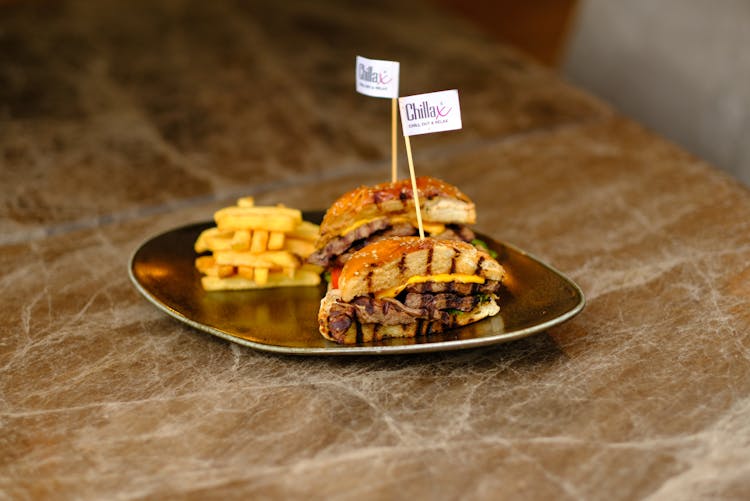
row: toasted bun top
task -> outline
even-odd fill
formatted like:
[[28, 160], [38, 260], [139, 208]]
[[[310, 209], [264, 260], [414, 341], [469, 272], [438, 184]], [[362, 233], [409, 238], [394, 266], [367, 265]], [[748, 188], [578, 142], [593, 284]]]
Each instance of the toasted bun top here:
[[[333, 203], [326, 213], [320, 227], [321, 244], [337, 236], [344, 230], [360, 220], [385, 216], [414, 215], [413, 192], [410, 179], [404, 179], [394, 182], [384, 183], [373, 186], [361, 186], [343, 195]], [[424, 222], [475, 224], [476, 214], [474, 203], [455, 186], [432, 177], [424, 176], [415, 179]]]
[[379, 293], [403, 285], [413, 276], [454, 275], [468, 275], [477, 276], [487, 280], [502, 280], [505, 274], [503, 267], [487, 253], [465, 242], [430, 238], [408, 237], [392, 237], [368, 245], [355, 253], [342, 269], [338, 284], [344, 301], [349, 301], [355, 297]]

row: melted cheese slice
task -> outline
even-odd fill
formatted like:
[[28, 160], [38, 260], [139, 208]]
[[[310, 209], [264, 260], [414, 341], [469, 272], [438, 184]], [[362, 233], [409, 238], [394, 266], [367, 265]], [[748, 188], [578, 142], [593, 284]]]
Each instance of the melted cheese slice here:
[[[342, 236], [347, 234], [355, 230], [361, 226], [382, 217], [382, 216], [374, 218], [367, 218], [359, 220], [342, 230], [339, 235]], [[423, 221], [423, 227], [429, 234], [435, 235], [445, 231], [445, 225], [441, 223], [431, 223]], [[404, 222], [410, 222], [409, 218], [401, 216], [391, 217], [390, 219], [393, 224]]]
[[[382, 216], [379, 217], [362, 219], [357, 221], [351, 225], [342, 230], [339, 235], [342, 236], [357, 229], [358, 228], [363, 225], [378, 219], [382, 219]], [[395, 222], [397, 218], [392, 218], [392, 221]], [[406, 217], [402, 219], [406, 222]]]
[[484, 283], [485, 279], [482, 277], [474, 275], [458, 274], [438, 274], [434, 275], [416, 275], [411, 277], [402, 285], [388, 289], [376, 294], [376, 298], [389, 297], [395, 297], [405, 288], [409, 285], [416, 283], [433, 282], [449, 282], [472, 283]]
[[423, 222], [423, 229], [432, 235], [437, 235], [445, 231], [445, 225], [441, 223], [431, 223]]

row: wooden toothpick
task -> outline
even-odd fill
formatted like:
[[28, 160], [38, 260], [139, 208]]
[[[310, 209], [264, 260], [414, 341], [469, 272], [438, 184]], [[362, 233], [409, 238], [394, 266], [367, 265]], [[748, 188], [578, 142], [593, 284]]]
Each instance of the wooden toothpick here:
[[417, 219], [420, 240], [425, 238], [422, 220], [420, 204], [413, 163], [409, 136], [405, 135], [404, 137], [410, 174]]
[[398, 98], [392, 98], [392, 118], [391, 122], [392, 128], [391, 134], [392, 150], [391, 180], [395, 183], [397, 180], [397, 125], [398, 103]]

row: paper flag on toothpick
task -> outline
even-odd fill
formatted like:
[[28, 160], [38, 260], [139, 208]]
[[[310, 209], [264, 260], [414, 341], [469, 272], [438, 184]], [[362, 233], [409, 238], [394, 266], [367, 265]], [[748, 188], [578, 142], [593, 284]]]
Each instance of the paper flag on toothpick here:
[[399, 77], [400, 63], [395, 61], [377, 60], [356, 56], [355, 79], [357, 92], [369, 96], [383, 98], [391, 98], [392, 103], [391, 108], [391, 177], [393, 183], [397, 181], [397, 102], [399, 90]]
[[403, 97], [399, 98], [400, 113], [403, 133], [408, 136], [445, 131], [461, 129], [462, 125], [458, 91], [456, 89]]
[[356, 60], [356, 72], [355, 79], [357, 92], [373, 97], [388, 98], [397, 98], [399, 90], [399, 62], [393, 61], [369, 59], [357, 55]]
[[414, 200], [420, 238], [424, 239], [424, 230], [421, 215], [421, 211], [409, 136], [460, 129], [462, 128], [458, 91], [454, 89], [452, 90], [442, 91], [399, 98], [400, 113]]

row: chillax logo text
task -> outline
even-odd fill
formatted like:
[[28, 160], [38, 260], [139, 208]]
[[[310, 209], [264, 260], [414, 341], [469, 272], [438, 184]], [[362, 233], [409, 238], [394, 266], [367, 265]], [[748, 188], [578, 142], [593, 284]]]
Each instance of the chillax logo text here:
[[399, 63], [394, 61], [377, 60], [356, 56], [356, 72], [355, 79], [357, 92], [373, 97], [390, 98], [394, 98], [398, 97], [399, 83]]
[[408, 136], [444, 131], [461, 129], [462, 125], [458, 91], [454, 89], [399, 98], [400, 111], [403, 133]]

